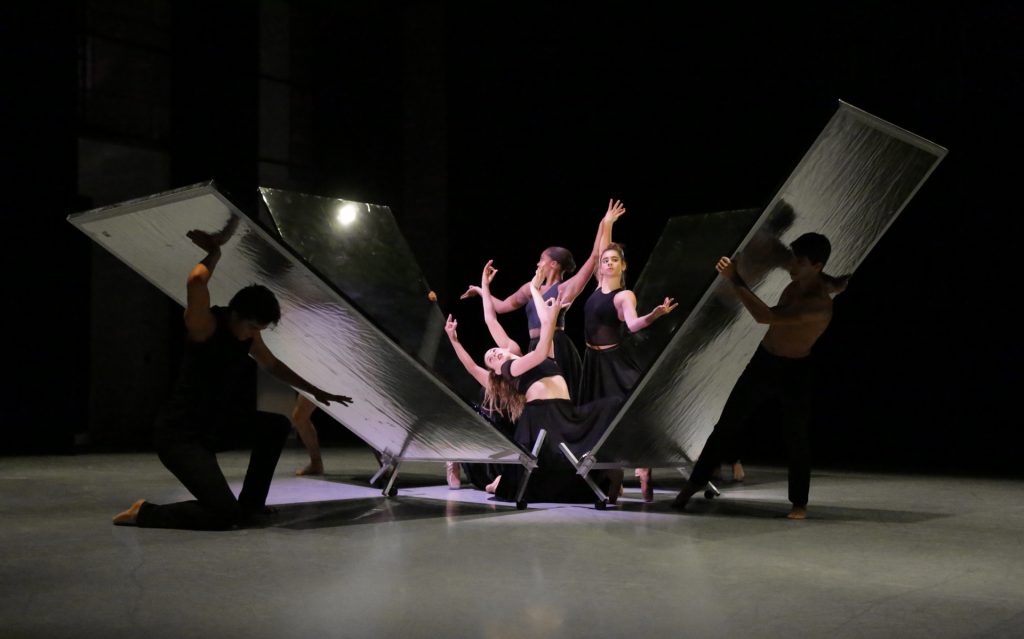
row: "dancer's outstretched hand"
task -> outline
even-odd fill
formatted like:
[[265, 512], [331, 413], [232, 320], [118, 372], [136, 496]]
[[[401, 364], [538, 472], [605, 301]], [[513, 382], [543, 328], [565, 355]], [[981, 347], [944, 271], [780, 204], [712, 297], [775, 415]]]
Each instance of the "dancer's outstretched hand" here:
[[530, 283], [531, 288], [533, 288], [539, 291], [543, 283], [544, 279], [544, 272], [543, 267], [538, 267], [533, 278]]
[[466, 292], [461, 295], [459, 299], [463, 300], [480, 295], [480, 290], [479, 286], [473, 285], [469, 285]]
[[737, 262], [727, 257], [723, 256], [719, 260], [716, 265], [716, 269], [721, 276], [730, 280], [734, 279], [737, 273]]
[[187, 232], [186, 236], [198, 247], [208, 253], [219, 250], [221, 245], [214, 236], [202, 230], [195, 229]]
[[489, 288], [489, 284], [494, 278], [498, 271], [497, 269], [493, 267], [493, 260], [488, 260], [483, 269], [481, 276], [481, 282], [480, 289]]
[[202, 249], [208, 252], [213, 252], [228, 241], [236, 230], [239, 220], [238, 215], [232, 214], [224, 227], [215, 233], [211, 233], [198, 229], [194, 229], [187, 232], [186, 236]]
[[353, 402], [352, 398], [346, 396], [328, 393], [322, 390], [314, 394], [314, 398], [318, 401], [328, 406], [332, 400], [344, 406], [348, 406]]
[[451, 314], [449, 314], [445, 326], [445, 331], [449, 338], [453, 342], [458, 342], [457, 329], [457, 320], [455, 320]]
[[538, 310], [539, 319], [543, 322], [548, 321], [554, 321], [562, 310], [571, 305], [571, 302], [563, 302], [560, 294], [554, 297], [544, 300], [544, 302]]
[[676, 308], [679, 304], [674, 302], [674, 298], [666, 297], [663, 303], [653, 309], [654, 318], [657, 318], [666, 315]]
[[603, 220], [607, 223], [613, 223], [627, 211], [621, 201], [610, 199], [608, 207]]

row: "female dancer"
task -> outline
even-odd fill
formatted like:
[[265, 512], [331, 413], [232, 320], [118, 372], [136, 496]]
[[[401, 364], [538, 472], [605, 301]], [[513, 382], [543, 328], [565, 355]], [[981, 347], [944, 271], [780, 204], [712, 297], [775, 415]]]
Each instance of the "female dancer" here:
[[[470, 288], [483, 299], [485, 322], [498, 347], [489, 349], [484, 356], [485, 368], [476, 364], [458, 340], [456, 320], [449, 315], [445, 330], [457, 355], [466, 369], [485, 389], [485, 409], [500, 411], [517, 424], [512, 438], [527, 451], [531, 449], [541, 429], [545, 429], [548, 434], [538, 460], [538, 467], [532, 475], [524, 498], [528, 501], [579, 502], [593, 500], [593, 493], [557, 448], [562, 441], [577, 451], [587, 451], [603, 433], [605, 427], [615, 415], [621, 403], [618, 398], [608, 398], [577, 407], [571, 401], [566, 380], [548, 354], [552, 353], [557, 318], [565, 303], [557, 296], [544, 300], [539, 288], [545, 277], [545, 268], [539, 267], [530, 288], [541, 329], [536, 349], [524, 355], [516, 342], [509, 338], [497, 319], [488, 286], [496, 271], [488, 261], [482, 274], [480, 286]], [[488, 487], [501, 500], [514, 501], [522, 469], [513, 466]], [[614, 503], [621, 483], [621, 471], [613, 471], [601, 477], [607, 488], [610, 502]]]
[[[576, 266], [571, 253], [563, 247], [549, 247], [542, 252], [537, 267], [543, 278], [539, 288], [543, 299], [548, 300], [557, 297], [562, 300], [563, 308], [558, 315], [553, 343], [555, 359], [567, 384], [571, 398], [576, 399], [579, 388], [581, 358], [573, 342], [565, 333], [565, 307], [571, 304], [582, 291], [595, 270], [602, 249], [610, 243], [613, 223], [627, 211], [620, 201], [610, 199], [607, 211], [599, 225], [590, 256], [575, 275]], [[493, 300], [494, 312], [501, 314], [525, 307], [528, 323], [530, 341], [528, 350], [533, 351], [538, 345], [541, 327], [535, 303], [531, 298], [530, 283], [527, 282], [505, 300]], [[477, 286], [470, 286], [460, 299], [466, 299], [479, 294]]]
[[[621, 245], [611, 243], [602, 251], [598, 273], [599, 285], [586, 302], [584, 308], [586, 346], [579, 397], [579, 402], [587, 402], [606, 397], [624, 398], [632, 390], [642, 373], [638, 365], [620, 345], [623, 325], [632, 333], [648, 327], [658, 318], [671, 312], [677, 306], [672, 298], [666, 297], [663, 303], [642, 317], [637, 315], [636, 295], [625, 287], [625, 271], [627, 266]], [[651, 469], [636, 469], [636, 476], [640, 478], [643, 500], [653, 502], [653, 488], [650, 481]]]

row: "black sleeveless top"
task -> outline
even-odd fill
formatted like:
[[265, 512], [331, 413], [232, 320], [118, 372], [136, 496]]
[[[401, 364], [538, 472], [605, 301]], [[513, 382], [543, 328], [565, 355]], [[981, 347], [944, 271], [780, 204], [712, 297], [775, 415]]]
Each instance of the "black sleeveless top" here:
[[[531, 330], [541, 328], [541, 323], [531, 294], [525, 306], [528, 323], [528, 328]], [[560, 283], [555, 283], [541, 296], [546, 300], [551, 299], [557, 296]], [[565, 329], [565, 311], [568, 309], [562, 309], [559, 313], [556, 319], [556, 326], [561, 329]]]
[[536, 366], [525, 372], [518, 377], [514, 377], [511, 373], [511, 365], [514, 360], [508, 360], [502, 366], [502, 377], [512, 382], [516, 383], [518, 392], [524, 395], [531, 385], [535, 382], [546, 377], [561, 376], [561, 371], [554, 359], [547, 358]]
[[196, 418], [205, 420], [222, 414], [230, 400], [238, 396], [241, 384], [248, 380], [252, 361], [249, 356], [252, 340], [238, 340], [229, 328], [230, 309], [215, 306], [211, 308], [216, 320], [216, 329], [210, 338], [202, 342], [196, 342], [186, 339], [184, 351], [176, 384], [164, 412], [167, 417], [175, 416]]
[[584, 307], [584, 324], [585, 338], [588, 345], [601, 346], [618, 344], [621, 340], [620, 333], [623, 322], [619, 318], [614, 303], [614, 298], [617, 293], [626, 289], [620, 288], [605, 295], [599, 286], [587, 300]]

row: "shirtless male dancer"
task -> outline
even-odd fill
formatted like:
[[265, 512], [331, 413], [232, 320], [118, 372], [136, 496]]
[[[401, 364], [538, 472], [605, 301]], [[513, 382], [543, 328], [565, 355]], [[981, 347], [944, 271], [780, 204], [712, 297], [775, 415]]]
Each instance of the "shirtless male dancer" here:
[[831, 280], [821, 272], [832, 250], [827, 237], [817, 233], [807, 233], [797, 238], [790, 246], [793, 256], [787, 267], [793, 281], [784, 289], [776, 306], [770, 307], [752, 292], [737, 271], [737, 262], [724, 256], [715, 265], [720, 275], [729, 281], [740, 300], [756, 321], [769, 327], [757, 351], [732, 390], [719, 419], [707, 441], [686, 484], [674, 500], [672, 507], [683, 510], [692, 496], [703, 489], [725, 456], [735, 449], [735, 443], [747, 419], [762, 402], [775, 398], [780, 400], [783, 408], [783, 425], [789, 460], [788, 468], [789, 498], [792, 504], [788, 519], [806, 519], [810, 477], [810, 456], [808, 434], [814, 374], [809, 356], [813, 346], [829, 325], [832, 315]]

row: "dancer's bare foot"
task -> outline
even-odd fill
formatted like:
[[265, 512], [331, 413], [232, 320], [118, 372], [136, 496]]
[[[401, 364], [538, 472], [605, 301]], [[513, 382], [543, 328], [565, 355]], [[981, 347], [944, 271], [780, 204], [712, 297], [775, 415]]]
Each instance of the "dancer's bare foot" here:
[[296, 470], [295, 473], [298, 476], [303, 476], [324, 475], [324, 468], [322, 462], [316, 462], [312, 461], [302, 468]]
[[686, 506], [693, 495], [700, 491], [700, 489], [687, 482], [682, 490], [678, 494], [672, 502], [671, 507], [678, 510], [685, 510]]
[[132, 525], [136, 525], [139, 510], [141, 506], [146, 501], [143, 499], [139, 499], [128, 509], [119, 513], [113, 517], [113, 524], [125, 526]]
[[640, 484], [643, 501], [650, 503], [654, 501], [653, 485], [651, 481], [652, 471], [648, 468], [638, 468], [635, 470], [635, 474], [640, 480]]
[[486, 493], [495, 494], [498, 486], [501, 480], [501, 475], [498, 475], [494, 481], [486, 486], [485, 489]]
[[741, 462], [738, 461], [733, 464], [733, 481], [737, 483], [742, 483], [745, 478], [745, 472]]
[[806, 519], [807, 515], [807, 508], [804, 506], [796, 506], [794, 505], [791, 510], [789, 514], [787, 515], [787, 519], [796, 520], [802, 520]]
[[449, 489], [461, 489], [460, 465], [454, 462], [446, 462], [446, 478]]

